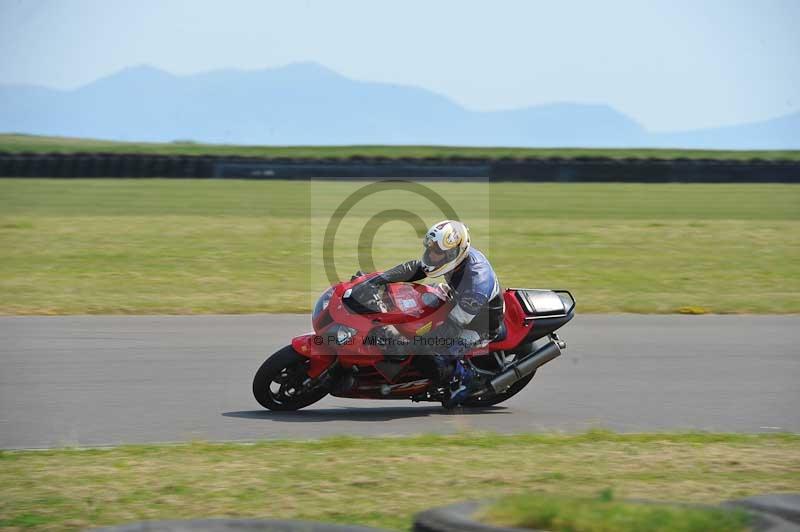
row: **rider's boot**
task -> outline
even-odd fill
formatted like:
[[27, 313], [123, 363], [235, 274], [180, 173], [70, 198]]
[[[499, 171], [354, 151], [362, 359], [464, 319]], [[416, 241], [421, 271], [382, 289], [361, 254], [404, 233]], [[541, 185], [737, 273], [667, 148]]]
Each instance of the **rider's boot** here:
[[463, 359], [459, 359], [456, 363], [452, 376], [449, 389], [446, 393], [450, 395], [443, 400], [442, 404], [444, 408], [451, 409], [460, 405], [469, 397], [473, 390], [475, 381], [475, 373], [470, 366], [465, 363]]
[[454, 376], [456, 360], [451, 356], [436, 354], [431, 357], [435, 365], [437, 381], [443, 385], [448, 385]]

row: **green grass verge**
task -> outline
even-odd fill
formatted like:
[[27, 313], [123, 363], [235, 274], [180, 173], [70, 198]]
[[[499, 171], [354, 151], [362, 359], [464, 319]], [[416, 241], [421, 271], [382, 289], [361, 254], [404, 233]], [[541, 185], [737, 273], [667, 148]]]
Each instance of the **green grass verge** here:
[[61, 153], [94, 152], [129, 154], [247, 156], [254, 157], [294, 157], [345, 158], [357, 156], [399, 158], [408, 157], [485, 157], [490, 158], [513, 157], [560, 157], [657, 158], [669, 159], [676, 158], [700, 158], [738, 160], [758, 159], [769, 160], [800, 160], [800, 150], [753, 150], [749, 151], [723, 150], [635, 149], [545, 148], [473, 147], [438, 146], [396, 146], [374, 145], [339, 146], [245, 146], [204, 144], [189, 142], [155, 143], [133, 142], [118, 142], [105, 140], [13, 134], [0, 134], [0, 151], [16, 153]]
[[690, 506], [639, 503], [613, 500], [612, 490], [606, 489], [596, 498], [561, 497], [534, 493], [522, 494], [506, 498], [481, 511], [477, 518], [482, 522], [498, 526], [514, 527], [561, 532], [732, 532], [749, 530], [750, 520], [745, 510], [736, 509], [706, 508]]
[[464, 432], [456, 435], [389, 438], [342, 437], [311, 441], [267, 441], [249, 445], [204, 443], [134, 446], [90, 450], [0, 451], [0, 528], [7, 530], [75, 530], [96, 526], [147, 520], [213, 517], [293, 518], [368, 525], [408, 530], [413, 514], [433, 506], [473, 499], [528, 493], [590, 497], [609, 488], [620, 498], [716, 504], [721, 501], [770, 492], [800, 492], [800, 435], [671, 434], [623, 435], [600, 431], [581, 434], [497, 435]]
[[[90, 314], [307, 312], [328, 282], [321, 273], [321, 240], [332, 209], [363, 183], [191, 180], [50, 180], [0, 179], [0, 314]], [[577, 296], [579, 312], [694, 313], [800, 313], [800, 187], [789, 185], [705, 185], [432, 183], [425, 185], [445, 197], [472, 229], [474, 244], [488, 254], [504, 286], [568, 288]], [[415, 194], [399, 191], [374, 195], [345, 217], [336, 240], [336, 266], [342, 277], [358, 268], [359, 234], [370, 217], [387, 209], [408, 208], [430, 224], [442, 214]], [[375, 267], [382, 269], [420, 254], [420, 241], [409, 225], [395, 221], [380, 225], [373, 248]]]

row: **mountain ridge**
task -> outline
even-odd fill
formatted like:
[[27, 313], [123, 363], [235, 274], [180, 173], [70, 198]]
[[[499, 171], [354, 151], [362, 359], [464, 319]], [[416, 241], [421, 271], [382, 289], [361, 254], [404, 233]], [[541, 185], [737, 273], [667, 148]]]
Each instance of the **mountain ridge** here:
[[288, 145], [421, 144], [432, 145], [630, 148], [645, 147], [703, 149], [800, 149], [800, 111], [768, 120], [716, 128], [662, 133], [649, 132], [635, 120], [604, 103], [557, 102], [498, 111], [471, 111], [442, 94], [416, 86], [353, 80], [315, 62], [299, 62], [275, 68], [254, 70], [222, 69], [182, 76], [148, 65], [133, 65], [74, 89], [63, 90], [33, 85], [0, 85], [0, 130], [42, 135], [100, 138], [124, 141], [168, 142], [177, 139], [191, 139], [200, 142], [252, 145]]

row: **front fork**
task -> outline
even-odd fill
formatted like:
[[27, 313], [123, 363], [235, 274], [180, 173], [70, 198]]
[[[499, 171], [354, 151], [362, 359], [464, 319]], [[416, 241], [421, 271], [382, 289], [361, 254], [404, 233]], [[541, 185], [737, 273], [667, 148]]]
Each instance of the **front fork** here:
[[338, 360], [335, 360], [329, 365], [316, 377], [309, 377], [303, 381], [302, 386], [307, 389], [324, 388], [331, 389], [340, 367]]

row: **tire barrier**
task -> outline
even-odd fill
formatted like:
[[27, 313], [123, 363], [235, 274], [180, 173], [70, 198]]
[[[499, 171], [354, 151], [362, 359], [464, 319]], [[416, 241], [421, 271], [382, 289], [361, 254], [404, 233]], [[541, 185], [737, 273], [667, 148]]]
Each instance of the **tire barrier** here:
[[792, 524], [796, 527], [795, 530], [800, 530], [800, 494], [771, 494], [751, 497], [727, 502], [723, 505], [743, 508], [748, 510], [752, 510], [779, 518]]
[[[783, 495], [766, 495], [722, 503], [718, 508], [736, 508], [746, 510], [751, 516], [751, 529], [758, 532], [800, 532], [800, 494], [785, 494]], [[519, 532], [519, 528], [498, 527], [476, 521], [471, 518], [479, 509], [493, 501], [469, 501], [423, 511], [414, 517], [413, 532]], [[683, 506], [692, 507], [702, 507], [692, 504]], [[659, 501], [651, 504], [664, 504]]]
[[[288, 520], [212, 519], [178, 521], [150, 521], [93, 529], [94, 532], [186, 532], [191, 531], [212, 532], [380, 532], [380, 529], [350, 525], [340, 525]], [[750, 513], [752, 530], [760, 532], [800, 532], [800, 494], [780, 494], [759, 496], [722, 503], [719, 507], [744, 509]], [[471, 516], [490, 501], [469, 501], [431, 509], [421, 512], [414, 517], [413, 531], [418, 532], [513, 532], [521, 529], [494, 526], [474, 521]], [[703, 507], [698, 505], [684, 505], [688, 507]], [[665, 504], [659, 502], [651, 504]]]
[[414, 516], [413, 532], [520, 532], [518, 528], [497, 527], [481, 523], [472, 519], [472, 515], [486, 503], [472, 501], [426, 510]]
[[584, 158], [568, 159], [550, 158], [519, 161], [498, 160], [492, 166], [492, 179], [502, 181], [560, 182], [629, 182], [652, 183], [676, 182], [699, 183], [796, 183], [800, 182], [800, 161], [728, 160], [700, 159], [616, 159]]
[[404, 178], [437, 181], [594, 182], [662, 183], [668, 182], [703, 183], [800, 183], [800, 161], [782, 160], [771, 161], [763, 160], [666, 159], [557, 158], [494, 159], [478, 158], [415, 158], [351, 157], [347, 159], [259, 158], [216, 156], [175, 156], [127, 154], [81, 153], [70, 154], [50, 153], [41, 154], [0, 152], [0, 177], [107, 178], [212, 178], [305, 180], [310, 179], [339, 179], [372, 180], [376, 178]]
[[93, 532], [188, 532], [192, 531], [205, 532], [381, 532], [381, 529], [348, 525], [340, 525], [328, 524], [305, 521], [283, 520], [220, 519], [206, 519], [204, 520], [167, 521], [151, 521], [108, 527], [92, 529]]

